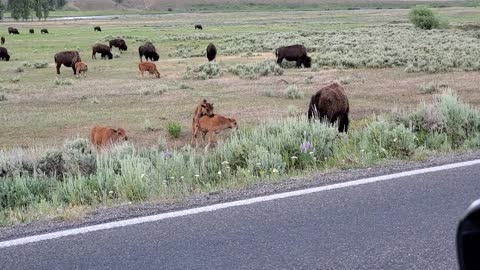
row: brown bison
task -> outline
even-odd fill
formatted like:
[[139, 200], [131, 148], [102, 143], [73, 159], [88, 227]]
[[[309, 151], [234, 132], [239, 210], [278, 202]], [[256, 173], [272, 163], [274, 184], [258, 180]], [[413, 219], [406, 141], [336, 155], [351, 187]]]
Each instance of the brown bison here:
[[10, 27], [8, 29], [8, 33], [11, 34], [19, 34], [19, 32], [16, 28]]
[[77, 62], [81, 62], [81, 59], [78, 51], [63, 51], [65, 52], [60, 52], [56, 54], [55, 54], [54, 58], [56, 65], [57, 74], [60, 74], [60, 69], [61, 65], [63, 65], [67, 67], [71, 67], [73, 70], [75, 76], [77, 72], [75, 65]]
[[150, 62], [141, 62], [143, 63], [139, 63], [139, 71], [143, 79], [144, 75], [144, 72], [147, 72], [154, 75], [158, 78], [160, 78], [160, 74], [155, 64]]
[[[208, 134], [208, 142], [206, 146], [205, 145], [205, 150], [208, 150], [209, 146], [213, 143], [213, 137], [214, 133], [217, 134], [222, 130], [234, 128], [238, 128], [236, 120], [232, 118], [228, 118], [217, 114], [212, 116], [204, 116], [199, 119], [197, 133], [200, 131], [203, 133], [203, 138], [204, 142], [207, 134]], [[198, 134], [194, 134], [195, 137]]]
[[124, 39], [118, 38], [114, 39], [109, 41], [109, 46], [111, 50], [112, 47], [116, 47], [121, 51], [127, 51], [127, 45]]
[[199, 104], [198, 104], [194, 112], [192, 120], [192, 131], [191, 144], [193, 145], [195, 139], [195, 141], [197, 147], [198, 143], [196, 138], [197, 130], [199, 127], [199, 123], [198, 125], [199, 120], [201, 117], [206, 115], [210, 117], [214, 116], [214, 110], [213, 103], [208, 103], [206, 99], [205, 99]]
[[100, 150], [101, 147], [110, 146], [113, 144], [123, 141], [127, 141], [128, 139], [126, 132], [123, 128], [114, 129], [110, 127], [100, 126], [96, 125], [91, 131], [90, 138], [91, 143], [97, 147], [97, 150]]
[[97, 31], [101, 32], [102, 31], [100, 27], [101, 26], [95, 26], [94, 29], [95, 33]]
[[97, 53], [101, 54], [101, 58], [104, 59], [108, 57], [108, 59], [112, 59], [113, 57], [110, 47], [106, 45], [97, 43], [92, 46], [92, 59], [96, 59], [96, 55]]
[[41, 34], [48, 34], [48, 32], [49, 34], [48, 29], [41, 29]]
[[8, 54], [8, 50], [6, 48], [2, 47], [0, 47], [0, 60], [9, 61], [10, 59], [10, 55]]
[[79, 62], [75, 63], [75, 68], [77, 71], [77, 76], [80, 76], [82, 73], [84, 77], [86, 77], [86, 73], [88, 70], [88, 66], [83, 62]]
[[29, 33], [32, 34], [34, 34], [35, 30], [34, 32], [34, 29], [29, 29]]
[[199, 29], [197, 30], [203, 30], [203, 29], [202, 25], [198, 24], [195, 25], [195, 30]]
[[217, 53], [217, 50], [214, 44], [212, 43], [210, 43], [207, 47], [207, 58], [209, 62], [214, 61], [216, 57]]
[[5, 37], [1, 36], [3, 37], [0, 37], [0, 45], [6, 44], [5, 43]]
[[144, 45], [140, 46], [138, 50], [139, 52], [140, 62], [142, 62], [142, 57], [145, 57], [146, 61], [150, 60], [153, 61], [157, 61], [159, 60], [159, 56], [154, 45], [150, 42], [146, 42]]
[[295, 61], [297, 67], [301, 67], [302, 63], [305, 68], [310, 68], [311, 66], [311, 58], [307, 55], [307, 51], [305, 47], [306, 46], [300, 45], [291, 45], [293, 46], [281, 47], [276, 50], [277, 62], [280, 65], [285, 58], [288, 61]]
[[343, 86], [336, 82], [335, 82], [321, 89], [315, 94], [312, 96], [308, 112], [308, 118], [310, 119], [314, 118], [322, 120], [326, 118], [329, 122], [333, 124], [338, 121], [338, 132], [347, 132], [349, 124], [349, 103]]

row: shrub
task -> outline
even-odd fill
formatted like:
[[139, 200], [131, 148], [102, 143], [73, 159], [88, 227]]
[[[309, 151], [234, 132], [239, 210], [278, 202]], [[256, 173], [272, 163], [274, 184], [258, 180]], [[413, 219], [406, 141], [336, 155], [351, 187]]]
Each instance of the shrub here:
[[433, 81], [426, 84], [420, 86], [420, 92], [423, 94], [431, 94], [438, 93], [442, 91], [444, 91], [448, 89], [448, 85], [447, 84], [434, 81]]
[[40, 158], [38, 162], [37, 168], [39, 172], [44, 174], [48, 176], [54, 176], [61, 177], [65, 171], [64, 164], [65, 166], [65, 160], [64, 160], [62, 151], [53, 149], [46, 151], [46, 152], [43, 157]]
[[285, 91], [285, 97], [289, 99], [301, 99], [304, 97], [304, 93], [299, 89], [297, 85], [289, 85]]
[[17, 83], [21, 81], [19, 80], [21, 80], [19, 76], [16, 76], [10, 79], [11, 84], [12, 83]]
[[170, 136], [174, 138], [179, 138], [181, 133], [181, 125], [176, 122], [171, 122], [167, 124], [167, 131]]
[[15, 70], [16, 73], [23, 73], [25, 71], [23, 67], [17, 67]]
[[428, 30], [438, 28], [440, 27], [440, 21], [430, 8], [429, 8], [425, 6], [416, 6], [410, 11], [409, 16], [410, 21], [418, 28]]
[[35, 62], [33, 65], [33, 67], [37, 69], [46, 68], [48, 67], [49, 63], [45, 61], [41, 61], [43, 62]]
[[65, 142], [63, 151], [64, 167], [65, 172], [75, 175], [77, 174], [84, 175], [90, 175], [96, 173], [96, 157], [95, 150], [91, 146], [90, 142], [84, 138], [78, 138], [73, 140]]
[[143, 128], [144, 130], [148, 132], [154, 131], [155, 129], [149, 119], [147, 119], [144, 121]]
[[73, 83], [73, 81], [69, 79], [59, 78], [57, 77], [55, 80], [54, 84], [57, 86], [65, 86], [72, 85]]
[[257, 79], [261, 76], [272, 76], [270, 75], [278, 76], [283, 75], [284, 71], [274, 60], [267, 60], [262, 62], [250, 64], [236, 64], [238, 65], [228, 67], [227, 71], [233, 74], [238, 76], [243, 79], [248, 79], [253, 80]]

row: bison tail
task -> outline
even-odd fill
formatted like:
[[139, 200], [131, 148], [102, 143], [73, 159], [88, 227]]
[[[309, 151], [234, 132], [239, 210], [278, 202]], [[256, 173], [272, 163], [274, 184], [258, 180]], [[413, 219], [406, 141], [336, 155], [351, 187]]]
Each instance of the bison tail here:
[[319, 113], [318, 110], [317, 105], [320, 99], [321, 94], [319, 92], [311, 97], [311, 99], [308, 112], [308, 119], [317, 118], [319, 117]]
[[341, 132], [347, 133], [349, 124], [349, 120], [348, 113], [344, 112], [345, 113], [340, 113], [338, 116], [338, 131]]

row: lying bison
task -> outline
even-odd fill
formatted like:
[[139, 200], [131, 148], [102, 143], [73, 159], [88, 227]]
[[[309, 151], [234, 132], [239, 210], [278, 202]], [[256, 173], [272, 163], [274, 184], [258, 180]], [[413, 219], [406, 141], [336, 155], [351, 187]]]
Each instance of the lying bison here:
[[16, 28], [10, 27], [8, 29], [8, 33], [11, 34], [19, 34], [19, 32]]
[[3, 37], [0, 37], [0, 45], [3, 45], [5, 42], [5, 37], [1, 36]]
[[127, 45], [124, 39], [118, 38], [114, 39], [109, 41], [109, 46], [111, 50], [113, 46], [117, 48], [121, 51], [127, 51]]
[[210, 43], [207, 47], [207, 58], [209, 62], [214, 61], [216, 57], [217, 51], [216, 47], [215, 46], [213, 43]]
[[104, 59], [108, 57], [108, 59], [112, 59], [113, 57], [113, 56], [110, 50], [110, 47], [106, 45], [102, 44], [96, 44], [92, 46], [92, 59], [96, 59], [96, 55], [97, 53], [101, 54], [101, 58]]
[[78, 51], [63, 51], [65, 52], [60, 52], [56, 54], [55, 54], [54, 58], [56, 65], [57, 74], [60, 74], [60, 69], [61, 65], [63, 65], [67, 67], [71, 67], [73, 70], [75, 76], [77, 73], [76, 66], [74, 65], [78, 62], [82, 62]]
[[338, 122], [338, 128], [339, 132], [347, 132], [349, 123], [349, 103], [343, 86], [336, 82], [335, 82], [321, 89], [315, 94], [312, 96], [308, 112], [308, 118], [310, 119], [314, 118], [322, 120], [327, 119], [331, 124]]
[[48, 29], [41, 29], [41, 34], [48, 34], [48, 32], [49, 34]]
[[8, 54], [8, 50], [6, 48], [2, 47], [0, 47], [0, 60], [9, 61], [10, 59], [10, 55]]
[[295, 61], [297, 67], [301, 67], [302, 63], [305, 68], [310, 68], [311, 66], [311, 58], [307, 56], [307, 51], [305, 47], [306, 46], [300, 45], [291, 45], [293, 46], [281, 47], [276, 50], [277, 62], [280, 65], [285, 58], [288, 61]]
[[146, 42], [144, 45], [140, 46], [138, 50], [139, 52], [140, 62], [142, 62], [142, 57], [145, 57], [146, 61], [150, 60], [153, 61], [157, 61], [159, 60], [159, 56], [154, 45], [150, 42]]
[[199, 30], [203, 30], [203, 29], [202, 25], [198, 24], [196, 24], [195, 27], [196, 31], [198, 29]]
[[29, 29], [29, 33], [32, 34], [34, 34], [35, 30], [34, 32], [34, 29]]
[[101, 32], [102, 31], [100, 27], [101, 26], [95, 26], [94, 29], [95, 33], [97, 31]]

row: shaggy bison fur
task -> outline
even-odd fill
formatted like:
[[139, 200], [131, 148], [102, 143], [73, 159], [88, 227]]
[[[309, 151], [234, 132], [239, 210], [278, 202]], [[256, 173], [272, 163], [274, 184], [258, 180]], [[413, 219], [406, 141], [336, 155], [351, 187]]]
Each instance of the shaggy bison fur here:
[[81, 59], [78, 51], [63, 51], [65, 52], [60, 52], [56, 54], [55, 54], [54, 58], [56, 65], [57, 74], [60, 74], [60, 69], [61, 65], [63, 65], [67, 67], [71, 67], [73, 70], [75, 76], [77, 72], [75, 65], [77, 62], [81, 62]]
[[209, 62], [214, 61], [216, 57], [217, 53], [217, 50], [214, 44], [212, 43], [210, 43], [207, 47], [207, 58]]
[[310, 119], [314, 118], [322, 120], [327, 119], [331, 124], [338, 122], [338, 132], [348, 132], [349, 118], [348, 116], [349, 112], [349, 103], [343, 86], [336, 82], [335, 82], [319, 90], [317, 93], [312, 96], [308, 112], [308, 118]]
[[8, 50], [6, 48], [2, 47], [0, 47], [0, 60], [2, 60], [9, 61], [10, 59], [10, 55], [8, 54]]
[[202, 30], [203, 30], [203, 29], [202, 25], [198, 24], [196, 24], [195, 27], [195, 29]]
[[41, 34], [48, 34], [48, 32], [49, 34], [48, 29], [41, 29]]
[[[232, 118], [229, 118], [216, 114], [212, 116], [204, 116], [199, 119], [198, 124], [198, 128], [196, 131], [197, 134], [201, 130], [203, 137], [204, 142], [207, 134], [208, 134], [208, 142], [206, 146], [205, 145], [205, 150], [208, 150], [209, 146], [214, 142], [213, 139], [214, 134], [218, 134], [221, 131], [227, 129], [238, 128], [236, 120]], [[193, 135], [196, 137], [196, 134]]]
[[34, 32], [34, 29], [29, 29], [29, 33], [32, 34], [34, 34], [35, 30]]
[[94, 31], [98, 31], [101, 32], [102, 31], [100, 27], [101, 26], [95, 26], [94, 29]]
[[144, 45], [140, 46], [138, 50], [139, 52], [140, 62], [142, 62], [142, 57], [145, 57], [146, 61], [150, 60], [153, 61], [157, 61], [159, 60], [159, 56], [154, 45], [150, 42], [146, 42]]
[[3, 37], [0, 37], [0, 45], [3, 45], [5, 42], [5, 37], [1, 36]]
[[124, 39], [118, 38], [114, 39], [109, 41], [109, 48], [116, 47], [121, 51], [127, 51], [127, 45]]
[[100, 150], [101, 147], [108, 146], [123, 141], [127, 141], [128, 139], [127, 134], [126, 136], [126, 131], [122, 128], [115, 129], [110, 127], [100, 126], [96, 125], [91, 131], [90, 138], [91, 143], [97, 147], [97, 150]]
[[311, 66], [311, 58], [307, 56], [307, 51], [304, 45], [293, 45], [291, 46], [281, 47], [276, 50], [277, 62], [280, 65], [285, 58], [288, 61], [295, 61], [297, 67], [301, 67], [302, 63], [305, 68], [310, 68]]
[[8, 28], [8, 33], [11, 34], [19, 34], [19, 33], [18, 29], [11, 27]]
[[206, 115], [210, 117], [214, 116], [214, 110], [213, 103], [208, 103], [206, 99], [203, 100], [203, 101], [198, 104], [194, 112], [192, 119], [191, 144], [193, 145], [195, 139], [196, 145], [198, 145], [196, 138], [197, 131], [199, 127], [199, 120], [201, 117]]
[[160, 74], [155, 64], [150, 62], [141, 62], [143, 63], [139, 63], [139, 71], [141, 74], [142, 78], [144, 77], [144, 73], [147, 72], [154, 75], [158, 78], [160, 78]]
[[101, 54], [101, 58], [104, 59], [108, 57], [108, 59], [113, 59], [113, 55], [112, 55], [110, 47], [106, 45], [102, 44], [94, 44], [92, 47], [92, 59], [96, 59], [96, 53]]
[[77, 71], [77, 76], [80, 76], [82, 73], [85, 78], [86, 76], [86, 72], [88, 71], [88, 67], [86, 63], [82, 62], [78, 62], [76, 63], [75, 64], [75, 68]]

